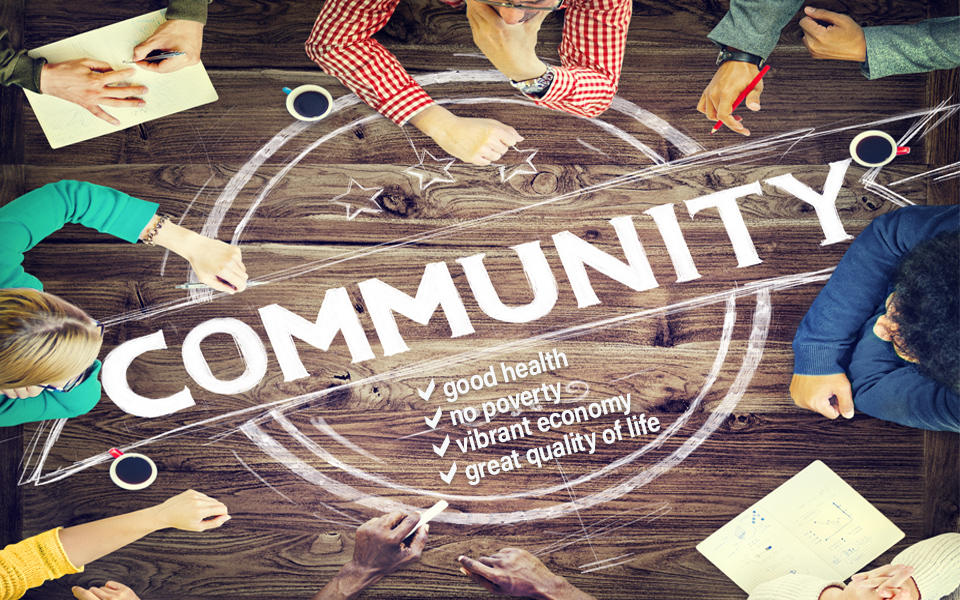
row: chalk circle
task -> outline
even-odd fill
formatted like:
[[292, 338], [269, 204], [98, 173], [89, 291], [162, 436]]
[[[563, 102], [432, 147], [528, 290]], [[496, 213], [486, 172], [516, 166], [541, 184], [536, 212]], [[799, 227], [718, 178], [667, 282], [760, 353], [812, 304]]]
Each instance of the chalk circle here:
[[158, 470], [154, 462], [149, 457], [138, 453], [124, 453], [112, 461], [109, 472], [111, 480], [120, 488], [133, 491], [143, 489], [151, 485], [156, 479]]
[[[704, 442], [709, 436], [732, 412], [758, 367], [770, 320], [769, 290], [762, 288], [756, 291], [757, 306], [750, 341], [739, 372], [725, 397], [696, 432], [669, 455], [654, 465], [601, 492], [552, 506], [506, 513], [444, 512], [434, 520], [457, 524], [500, 524], [551, 518], [612, 500], [648, 483], [673, 468]], [[297, 457], [257, 426], [255, 418], [239, 428], [264, 452], [304, 479], [343, 499], [379, 511], [419, 511], [417, 507], [383, 497], [370, 495], [329, 477]], [[311, 122], [298, 121], [285, 128], [262, 146], [231, 179], [221, 192], [203, 228], [206, 234], [215, 237], [234, 200], [263, 164], [289, 142], [312, 126]], [[384, 117], [375, 114], [362, 117], [326, 133], [310, 143], [268, 180], [234, 229], [230, 243], [238, 244], [244, 230], [262, 202], [293, 167], [322, 144], [361, 125]], [[631, 117], [674, 145], [686, 156], [704, 150], [700, 145], [655, 115], [624, 99], [615, 96], [611, 109]], [[728, 338], [721, 345], [711, 376], [705, 381], [698, 398], [677, 422], [644, 447], [588, 475], [556, 487], [566, 489], [633, 461], [647, 451], [661, 445], [679, 429], [712, 386], [729, 344]], [[668, 161], [631, 135], [612, 124], [596, 119], [585, 119], [595, 126], [631, 145], [655, 164], [663, 164]], [[470, 98], [440, 101], [444, 104], [512, 103], [529, 105], [540, 110], [547, 110], [532, 103], [512, 98]], [[417, 82], [424, 86], [462, 80], [461, 72], [441, 72], [417, 77]], [[338, 112], [360, 102], [356, 95], [350, 94], [333, 101], [332, 108]], [[495, 71], [471, 73], [471, 81], [502, 81], [502, 75]], [[343, 471], [343, 463], [314, 444], [312, 452]], [[728, 311], [724, 326], [725, 334], [730, 332], [735, 311], [730, 312], [736, 293], [732, 292], [728, 299]], [[396, 490], [399, 485], [365, 472], [352, 472], [363, 479], [374, 480]], [[412, 493], [422, 496], [457, 498], [448, 494], [411, 488]], [[514, 496], [533, 496], [546, 490], [532, 490]], [[191, 298], [202, 300], [200, 293], [192, 289]], [[301, 434], [296, 438], [302, 443], [307, 438]]]
[[293, 117], [301, 121], [308, 122], [319, 121], [328, 115], [333, 109], [333, 99], [330, 93], [323, 87], [313, 84], [305, 84], [292, 89], [286, 96], [286, 108]]
[[[616, 499], [649, 483], [677, 466], [695, 450], [729, 417], [747, 388], [761, 360], [771, 318], [770, 289], [762, 287], [755, 290], [756, 303], [748, 343], [737, 374], [724, 397], [710, 414], [703, 425], [670, 454], [649, 467], [603, 490], [570, 501], [533, 509], [499, 513], [457, 512], [447, 511], [436, 517], [435, 521], [464, 525], [495, 525], [554, 518]], [[712, 368], [694, 402], [673, 424], [645, 446], [589, 474], [553, 487], [493, 496], [465, 496], [409, 487], [345, 464], [300, 432], [278, 410], [270, 411], [273, 418], [305, 448], [335, 468], [357, 478], [373, 482], [394, 492], [446, 499], [462, 510], [464, 502], [503, 502], [522, 497], [541, 496], [570, 488], [596, 478], [614, 469], [628, 465], [649, 451], [663, 445], [691, 417], [714, 384], [727, 355], [736, 318], [735, 300], [737, 292], [732, 290], [726, 298], [726, 311], [720, 343]], [[256, 424], [257, 419], [251, 419], [239, 429], [263, 452], [309, 483], [343, 499], [377, 511], [420, 511], [418, 507], [384, 497], [369, 494], [329, 477], [292, 453]]]

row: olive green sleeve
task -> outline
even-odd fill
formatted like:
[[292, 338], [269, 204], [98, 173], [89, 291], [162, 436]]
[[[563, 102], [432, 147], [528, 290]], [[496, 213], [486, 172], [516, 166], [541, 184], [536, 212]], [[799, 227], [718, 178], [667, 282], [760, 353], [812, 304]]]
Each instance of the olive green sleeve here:
[[0, 84], [5, 86], [14, 85], [39, 93], [41, 68], [46, 61], [41, 58], [32, 58], [28, 56], [26, 50], [16, 50], [10, 42], [10, 37], [7, 29], [0, 27]]
[[207, 17], [207, 10], [208, 4], [213, 0], [169, 0], [166, 16], [168, 20], [177, 19], [197, 21], [205, 25]]

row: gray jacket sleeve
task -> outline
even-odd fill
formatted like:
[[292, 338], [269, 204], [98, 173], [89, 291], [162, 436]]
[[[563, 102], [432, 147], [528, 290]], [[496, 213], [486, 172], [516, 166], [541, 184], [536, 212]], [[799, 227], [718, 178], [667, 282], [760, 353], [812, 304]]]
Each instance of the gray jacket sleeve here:
[[779, 40], [781, 31], [803, 4], [803, 0], [731, 0], [729, 10], [718, 25], [708, 34], [708, 38], [716, 43], [761, 56], [766, 59], [773, 50]]
[[864, 76], [871, 80], [891, 75], [924, 72], [941, 69], [948, 69], [960, 66], [960, 17], [946, 17], [923, 21], [915, 24], [887, 26], [867, 27], [863, 29], [866, 41], [867, 61], [863, 63], [861, 70]]

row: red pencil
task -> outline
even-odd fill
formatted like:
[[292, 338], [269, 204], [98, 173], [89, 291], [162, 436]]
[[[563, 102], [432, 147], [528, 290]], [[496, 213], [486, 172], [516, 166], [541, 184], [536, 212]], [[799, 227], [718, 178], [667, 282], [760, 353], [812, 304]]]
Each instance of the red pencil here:
[[[753, 90], [763, 77], [770, 69], [770, 65], [765, 65], [755, 77], [739, 95], [733, 105], [731, 112], [737, 108], [745, 99], [749, 93]], [[723, 124], [721, 120], [718, 120], [710, 133], [712, 135], [718, 131]]]

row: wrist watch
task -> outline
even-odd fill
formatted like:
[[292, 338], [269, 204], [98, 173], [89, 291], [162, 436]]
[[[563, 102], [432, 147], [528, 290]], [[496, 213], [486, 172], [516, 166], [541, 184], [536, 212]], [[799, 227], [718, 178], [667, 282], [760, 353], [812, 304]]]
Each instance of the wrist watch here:
[[766, 61], [762, 56], [730, 49], [724, 45], [721, 48], [716, 61], [716, 65], [719, 66], [726, 62], [731, 61], [745, 62], [753, 64], [760, 68], [762, 68]]
[[546, 71], [538, 77], [520, 81], [510, 80], [511, 86], [525, 94], [537, 98], [541, 98], [546, 94], [554, 80], [555, 75], [553, 69], [548, 65]]

